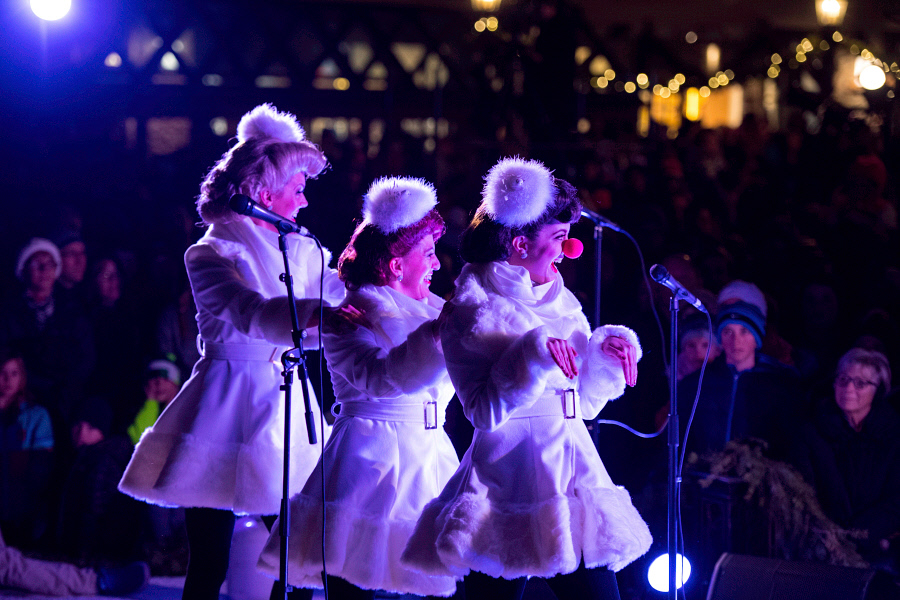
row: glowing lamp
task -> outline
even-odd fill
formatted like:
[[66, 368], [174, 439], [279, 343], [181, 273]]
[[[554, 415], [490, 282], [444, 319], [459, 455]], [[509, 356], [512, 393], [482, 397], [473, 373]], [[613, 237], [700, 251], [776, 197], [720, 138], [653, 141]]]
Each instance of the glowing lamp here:
[[819, 24], [824, 27], [839, 27], [843, 22], [848, 4], [847, 0], [816, 0], [815, 5], [817, 17]]
[[[648, 581], [653, 588], [660, 592], [669, 592], [669, 555], [666, 553], [659, 556], [651, 563], [647, 573]], [[676, 589], [680, 588], [686, 583], [690, 576], [691, 572], [691, 566], [689, 560], [680, 554], [676, 554]]]
[[568, 238], [562, 242], [562, 251], [565, 256], [571, 259], [579, 258], [583, 252], [584, 246], [580, 240], [575, 238]]
[[861, 70], [858, 77], [860, 86], [868, 90], [876, 90], [881, 88], [886, 82], [886, 76], [882, 68], [872, 64], [870, 64]]
[[50, 21], [58, 20], [64, 17], [69, 11], [71, 7], [71, 0], [31, 0], [30, 5], [33, 12], [36, 16], [43, 20]]
[[472, 7], [475, 11], [482, 12], [495, 12], [499, 7], [501, 3], [501, 0], [471, 0]]

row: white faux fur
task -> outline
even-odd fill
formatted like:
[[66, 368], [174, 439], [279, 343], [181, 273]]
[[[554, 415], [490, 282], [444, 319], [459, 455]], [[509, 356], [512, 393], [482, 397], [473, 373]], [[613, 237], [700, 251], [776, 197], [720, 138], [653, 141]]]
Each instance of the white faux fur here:
[[537, 220], [545, 211], [553, 199], [553, 179], [549, 170], [541, 163], [535, 160], [527, 160], [516, 157], [502, 159], [485, 176], [485, 183], [482, 194], [484, 208], [493, 219], [509, 227], [521, 227]]
[[407, 177], [385, 177], [375, 181], [364, 198], [363, 215], [365, 221], [373, 223], [382, 233], [389, 234], [418, 222], [428, 214], [438, 203], [434, 187], [426, 180]]
[[272, 138], [284, 142], [299, 142], [305, 140], [305, 133], [295, 116], [287, 112], [280, 112], [269, 102], [256, 107], [242, 117], [237, 128], [237, 138], [239, 142], [243, 142], [250, 138]]
[[[620, 362], [616, 359], [604, 353], [601, 347], [604, 340], [610, 336], [621, 337], [637, 349], [636, 358], [638, 362], [642, 357], [642, 349], [636, 334], [629, 328], [618, 325], [605, 325], [594, 330], [589, 343], [587, 355], [582, 365], [582, 371], [579, 381], [579, 394], [587, 398], [591, 398], [601, 401], [618, 398], [623, 395], [626, 385], [624, 374]], [[598, 413], [603, 404], [598, 404]]]

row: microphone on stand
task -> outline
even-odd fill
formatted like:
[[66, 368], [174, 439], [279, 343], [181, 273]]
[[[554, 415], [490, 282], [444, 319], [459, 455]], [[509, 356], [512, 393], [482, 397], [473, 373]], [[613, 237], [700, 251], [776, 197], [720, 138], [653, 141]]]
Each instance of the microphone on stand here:
[[266, 208], [245, 195], [241, 194], [234, 194], [229, 201], [229, 207], [235, 212], [239, 214], [249, 216], [273, 225], [281, 234], [294, 233], [308, 237], [313, 237], [307, 228], [300, 226], [293, 221]]
[[652, 279], [671, 290], [676, 298], [684, 300], [702, 312], [708, 314], [707, 310], [700, 300], [695, 296], [682, 284], [669, 274], [666, 268], [658, 264], [654, 264], [650, 269], [649, 272]]
[[624, 231], [619, 225], [603, 216], [586, 208], [582, 208], [581, 212], [581, 216], [586, 217], [600, 227], [605, 227], [620, 233]]

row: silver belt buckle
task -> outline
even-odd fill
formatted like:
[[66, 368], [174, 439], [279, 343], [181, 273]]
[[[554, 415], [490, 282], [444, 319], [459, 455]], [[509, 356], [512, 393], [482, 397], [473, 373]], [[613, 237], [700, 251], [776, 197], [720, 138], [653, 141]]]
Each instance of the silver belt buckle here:
[[424, 422], [426, 430], [430, 430], [437, 429], [438, 425], [437, 412], [437, 405], [436, 401], [429, 401], [424, 403]]
[[576, 418], [576, 406], [575, 408], [576, 395], [574, 389], [568, 389], [562, 391], [563, 397], [563, 403], [564, 419], [572, 419]]

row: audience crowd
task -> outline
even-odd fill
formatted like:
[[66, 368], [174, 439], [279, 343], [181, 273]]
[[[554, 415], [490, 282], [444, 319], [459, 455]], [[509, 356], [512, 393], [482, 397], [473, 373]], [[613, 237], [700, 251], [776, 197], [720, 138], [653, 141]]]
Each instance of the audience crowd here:
[[[704, 315], [682, 305], [677, 369], [684, 429], [706, 352], [710, 351], [687, 451], [721, 450], [730, 439], [764, 439], [772, 457], [793, 463], [815, 489], [824, 510], [838, 525], [870, 532], [858, 547], [866, 561], [896, 572], [900, 555], [900, 397], [890, 389], [900, 360], [900, 246], [897, 210], [898, 182], [887, 174], [893, 151], [862, 122], [840, 120], [810, 132], [799, 117], [775, 132], [750, 114], [738, 130], [686, 129], [677, 140], [607, 140], [589, 148], [538, 156], [577, 186], [585, 206], [611, 219], [633, 236], [648, 264], [658, 262], [699, 297], [711, 311], [712, 338]], [[60, 203], [55, 217], [28, 231], [16, 231], [17, 248], [3, 245], [0, 311], [0, 528], [7, 545], [85, 566], [125, 559], [146, 560], [158, 574], [182, 574], [187, 556], [181, 518], [177, 511], [139, 504], [115, 490], [134, 445], [187, 378], [198, 355], [193, 305], [180, 256], [201, 233], [187, 197], [171, 214], [160, 215], [154, 240], [138, 230], [140, 219], [123, 219], [118, 236], [102, 233], [110, 216], [93, 220], [85, 205]], [[306, 190], [324, 202], [313, 202], [297, 219], [319, 233], [336, 257], [348, 240], [366, 186], [378, 175], [424, 176], [435, 182], [447, 230], [437, 247], [442, 264], [431, 289], [446, 296], [459, 269], [458, 236], [479, 199], [480, 177], [499, 155], [526, 153], [514, 144], [473, 153], [457, 136], [440, 141], [433, 161], [424, 161], [411, 139], [384, 144], [381, 157], [367, 162], [359, 139], [321, 141], [333, 167]], [[601, 250], [601, 322], [627, 324], [640, 333], [645, 356], [638, 385], [600, 415], [650, 432], [665, 422], [668, 398], [667, 333], [652, 316], [655, 307], [664, 326], [669, 316], [668, 290], [647, 286], [635, 246], [627, 237], [605, 230]], [[612, 479], [636, 495], [665, 467], [665, 448], [613, 427], [592, 424]], [[560, 266], [590, 316], [594, 305], [594, 225], [583, 221], [571, 229], [586, 245], [583, 257]], [[448, 429], [458, 450], [465, 449], [467, 436], [462, 415], [448, 415]], [[139, 202], [153, 202], [150, 187]]]

